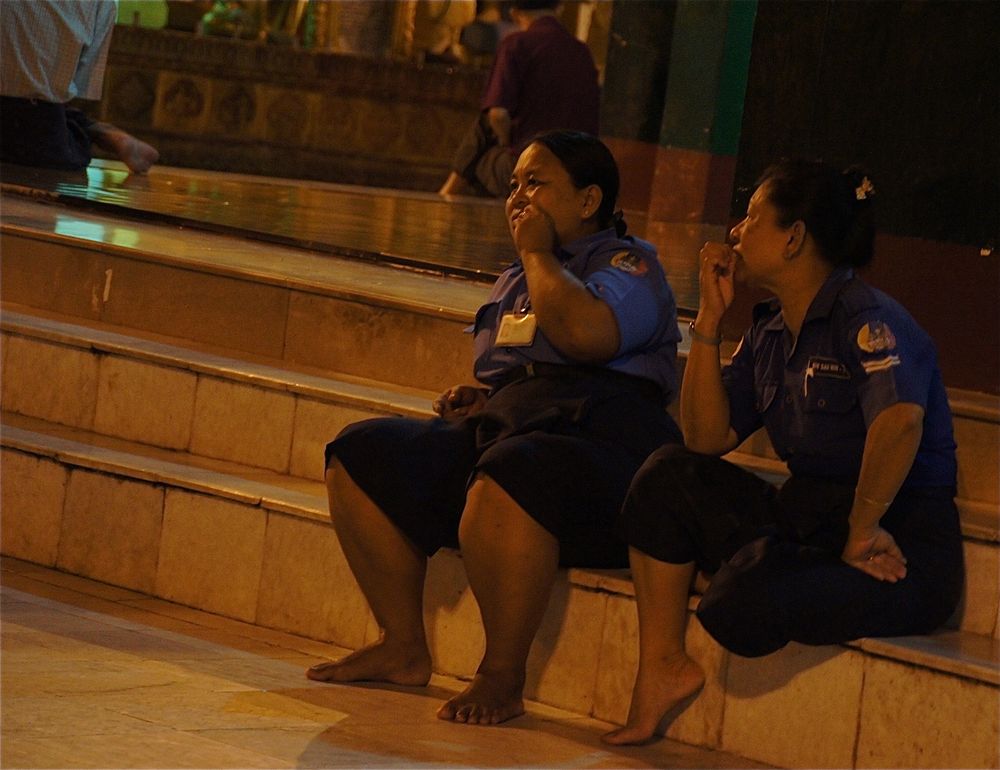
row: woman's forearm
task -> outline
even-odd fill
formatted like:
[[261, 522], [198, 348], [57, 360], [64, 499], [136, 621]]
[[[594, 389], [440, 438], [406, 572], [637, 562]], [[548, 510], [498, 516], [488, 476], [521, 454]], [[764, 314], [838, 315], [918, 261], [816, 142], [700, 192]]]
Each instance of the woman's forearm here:
[[885, 409], [877, 416], [868, 429], [860, 473], [849, 520], [852, 531], [863, 531], [879, 525], [882, 516], [891, 504], [910, 471], [922, 437], [923, 408], [916, 404], [908, 403], [899, 403]]
[[539, 327], [554, 346], [568, 358], [586, 363], [604, 363], [614, 358], [620, 344], [620, 337], [616, 319], [609, 305], [594, 296], [581, 280], [567, 271], [553, 254], [539, 251], [529, 251], [521, 254], [531, 300], [531, 307], [537, 318]]
[[[687, 360], [681, 389], [680, 404], [681, 424], [686, 446], [694, 451], [706, 454], [721, 454], [735, 447], [736, 437], [730, 427], [730, 418], [728, 398], [722, 380], [721, 365], [718, 346], [693, 337]], [[696, 332], [703, 337], [718, 337], [718, 322], [700, 315], [695, 324]]]

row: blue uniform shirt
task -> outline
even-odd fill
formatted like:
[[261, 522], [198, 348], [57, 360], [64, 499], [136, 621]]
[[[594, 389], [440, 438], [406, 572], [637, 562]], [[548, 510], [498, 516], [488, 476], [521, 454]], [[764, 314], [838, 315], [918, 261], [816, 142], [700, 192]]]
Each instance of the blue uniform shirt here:
[[[608, 229], [561, 247], [556, 254], [568, 271], [583, 281], [591, 292], [610, 306], [617, 321], [621, 341], [617, 356], [604, 367], [651, 380], [658, 384], [669, 402], [677, 390], [676, 351], [680, 336], [677, 325], [675, 300], [652, 244], [632, 237], [618, 238], [613, 229]], [[500, 383], [511, 369], [531, 363], [574, 364], [554, 347], [539, 327], [530, 346], [497, 346], [496, 337], [503, 314], [531, 312], [531, 305], [525, 272], [519, 261], [500, 274], [487, 303], [478, 311], [474, 327], [475, 377], [490, 386]]]
[[756, 306], [753, 323], [722, 375], [730, 403], [730, 422], [741, 441], [763, 424], [775, 449], [793, 474], [857, 480], [868, 427], [883, 409], [897, 403], [918, 403], [925, 411], [921, 443], [904, 487], [955, 486], [956, 462], [951, 416], [932, 341], [902, 306], [887, 295], [865, 284], [849, 269], [835, 269], [812, 302], [794, 347], [777, 299]]

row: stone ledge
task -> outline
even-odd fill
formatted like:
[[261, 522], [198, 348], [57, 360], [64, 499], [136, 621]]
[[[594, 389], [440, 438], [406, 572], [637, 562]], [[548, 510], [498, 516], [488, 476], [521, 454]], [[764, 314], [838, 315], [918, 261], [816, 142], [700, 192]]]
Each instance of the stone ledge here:
[[57, 231], [60, 209], [36, 200], [50, 196], [21, 187], [25, 195], [5, 183], [4, 216], [0, 229], [4, 236], [116, 256], [124, 259], [190, 270], [207, 275], [232, 278], [339, 299], [394, 308], [469, 324], [489, 292], [490, 284], [378, 264], [351, 256], [354, 250], [344, 248], [345, 256], [249, 239], [234, 241], [234, 237], [191, 228], [184, 235], [190, 247], [178, 247], [176, 227], [143, 222], [140, 240], [132, 246], [104, 242], [103, 229], [124, 224], [134, 229], [134, 222], [123, 217], [96, 214], [79, 210], [73, 212], [74, 219], [94, 225], [93, 230], [67, 235]]
[[[247, 468], [247, 478], [189, 464], [198, 460], [184, 455], [185, 463], [173, 462], [141, 453], [149, 448], [132, 446], [125, 442], [116, 442], [120, 448], [98, 446], [78, 440], [87, 437], [81, 433], [51, 427], [44, 432], [4, 424], [1, 443], [5, 448], [102, 473], [205, 494], [262, 509], [324, 522], [328, 519], [322, 484], [312, 483], [305, 492], [300, 482], [290, 483], [278, 474], [269, 474], [265, 482], [251, 477], [261, 475]], [[1000, 685], [1000, 642], [982, 635], [958, 631], [943, 631], [931, 635], [888, 639], [863, 639], [850, 643], [849, 647], [874, 655], [993, 685]], [[566, 573], [570, 585], [602, 593], [634, 599], [634, 591], [627, 570], [570, 569]], [[691, 607], [696, 606], [697, 597], [692, 596]], [[76, 434], [76, 438], [58, 434]]]
[[[356, 377], [334, 378], [293, 371], [278, 362], [274, 365], [194, 350], [188, 347], [150, 340], [14, 310], [5, 310], [0, 318], [0, 328], [7, 333], [78, 349], [139, 360], [230, 381], [239, 382], [272, 391], [310, 397], [376, 413], [391, 413], [419, 417], [432, 417], [431, 403], [437, 393], [361, 380]], [[968, 538], [990, 543], [1000, 542], [1000, 512], [992, 502], [958, 498], [963, 534]], [[726, 459], [750, 470], [772, 483], [779, 485], [788, 477], [787, 466], [777, 458], [766, 456], [770, 449], [755, 435], [739, 448], [726, 455]], [[1000, 415], [989, 408], [990, 397], [953, 390], [952, 395], [962, 404], [977, 404], [975, 420], [984, 417], [1000, 421]]]
[[1000, 641], [977, 634], [958, 631], [940, 631], [929, 635], [887, 638], [866, 638], [850, 642], [847, 646], [881, 657], [910, 664], [972, 680], [1000, 686]]
[[389, 389], [370, 382], [364, 383], [296, 372], [287, 368], [197, 351], [183, 347], [17, 312], [5, 310], [0, 319], [0, 328], [6, 332], [97, 352], [124, 356], [194, 372], [226, 378], [275, 390], [322, 398], [331, 398], [361, 408], [385, 410], [416, 416], [431, 415], [430, 403], [437, 394], [427, 390], [415, 396], [399, 386]]

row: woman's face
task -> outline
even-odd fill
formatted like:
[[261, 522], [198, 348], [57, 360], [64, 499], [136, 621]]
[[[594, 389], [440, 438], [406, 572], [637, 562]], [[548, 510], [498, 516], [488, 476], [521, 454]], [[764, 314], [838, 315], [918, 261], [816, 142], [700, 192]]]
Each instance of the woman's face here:
[[512, 234], [515, 220], [529, 205], [547, 213], [551, 219], [557, 238], [557, 245], [569, 243], [598, 229], [591, 219], [596, 212], [600, 199], [596, 186], [579, 189], [575, 187], [569, 174], [555, 155], [541, 143], [532, 143], [522, 152], [512, 174], [510, 190], [506, 203], [506, 215]]
[[757, 188], [750, 201], [745, 218], [730, 231], [730, 242], [737, 256], [736, 267], [736, 278], [754, 285], [769, 286], [769, 278], [785, 265], [791, 237], [790, 228], [783, 227], [780, 223], [778, 210], [769, 200], [767, 183]]

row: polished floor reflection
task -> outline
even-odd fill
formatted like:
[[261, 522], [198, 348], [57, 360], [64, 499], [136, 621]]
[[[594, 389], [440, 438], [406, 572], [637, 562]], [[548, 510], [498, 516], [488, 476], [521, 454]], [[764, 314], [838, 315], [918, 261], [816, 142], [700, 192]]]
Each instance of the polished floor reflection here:
[[[515, 257], [500, 200], [463, 197], [445, 200], [435, 194], [157, 166], [146, 176], [129, 175], [121, 163], [95, 160], [85, 172], [71, 173], [7, 165], [0, 169], [0, 181], [5, 192], [58, 203], [82, 211], [221, 234], [255, 242], [301, 248], [316, 253], [392, 265], [490, 284]], [[697, 262], [683, 256], [660, 253], [679, 307], [690, 309], [698, 307]]]
[[306, 679], [302, 672], [310, 664], [345, 653], [331, 645], [258, 627], [6, 557], [0, 564], [3, 625], [0, 767], [107, 768], [311, 768], [718, 768], [761, 767], [738, 757], [663, 740], [649, 746], [617, 749], [599, 742], [607, 724], [537, 704], [529, 704], [528, 714], [499, 727], [464, 726], [440, 721], [433, 716], [440, 702], [462, 685], [458, 681], [436, 676], [428, 688], [323, 685]]
[[514, 252], [501, 206], [498, 201], [471, 199], [449, 202], [433, 194], [272, 179], [156, 166], [147, 176], [129, 175], [120, 164], [95, 161], [85, 172], [73, 173], [5, 165], [2, 178], [3, 186], [25, 188], [63, 204], [148, 219], [167, 224], [183, 224], [217, 232], [350, 257], [390, 263], [490, 282], [514, 259]]

